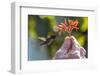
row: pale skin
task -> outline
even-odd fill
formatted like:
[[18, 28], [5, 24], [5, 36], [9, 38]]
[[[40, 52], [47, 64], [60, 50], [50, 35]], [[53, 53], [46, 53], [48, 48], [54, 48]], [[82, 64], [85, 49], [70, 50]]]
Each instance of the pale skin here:
[[78, 59], [85, 58], [86, 51], [78, 42], [74, 36], [66, 36], [64, 42], [60, 48], [59, 47], [59, 51], [58, 49], [54, 57], [52, 58], [55, 59]]

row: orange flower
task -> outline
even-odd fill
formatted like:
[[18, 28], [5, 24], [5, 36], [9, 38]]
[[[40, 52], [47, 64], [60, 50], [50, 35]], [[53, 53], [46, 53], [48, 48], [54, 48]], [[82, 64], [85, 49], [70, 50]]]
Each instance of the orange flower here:
[[66, 19], [63, 24], [62, 22], [59, 26], [58, 24], [58, 30], [62, 32], [67, 31], [67, 28], [68, 30]]
[[78, 26], [78, 21], [77, 20], [73, 21], [74, 20], [68, 20], [69, 27], [68, 32], [72, 32], [73, 28], [74, 29], [78, 30], [79, 29]]
[[64, 23], [62, 23], [59, 25], [57, 27], [60, 32], [66, 32], [66, 30], [69, 34], [70, 35], [73, 29], [74, 30], [75, 29], [76, 30], [80, 29], [78, 27], [78, 20], [72, 21], [74, 20], [68, 20], [68, 23], [65, 18]]

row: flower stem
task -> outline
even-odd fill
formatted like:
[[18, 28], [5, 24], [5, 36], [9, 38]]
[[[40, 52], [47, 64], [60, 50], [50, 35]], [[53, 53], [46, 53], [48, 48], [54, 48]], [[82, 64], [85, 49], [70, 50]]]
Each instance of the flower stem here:
[[69, 38], [71, 35], [71, 33], [69, 33]]

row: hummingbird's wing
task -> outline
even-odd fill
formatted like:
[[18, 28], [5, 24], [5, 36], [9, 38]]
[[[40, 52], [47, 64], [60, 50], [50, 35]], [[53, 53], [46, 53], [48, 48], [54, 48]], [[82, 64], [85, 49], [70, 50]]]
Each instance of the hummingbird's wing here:
[[46, 38], [42, 37], [38, 37], [38, 39], [42, 41], [40, 44], [40, 45], [44, 45], [48, 43]]
[[38, 39], [42, 41], [46, 41], [46, 38], [42, 37], [38, 37]]

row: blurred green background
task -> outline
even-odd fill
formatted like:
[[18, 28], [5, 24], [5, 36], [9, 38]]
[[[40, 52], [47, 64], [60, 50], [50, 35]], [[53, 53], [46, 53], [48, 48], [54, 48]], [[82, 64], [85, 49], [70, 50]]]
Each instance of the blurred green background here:
[[52, 59], [52, 58], [55, 54], [58, 49], [60, 48], [63, 43], [64, 39], [68, 34], [66, 33], [62, 33], [61, 35], [57, 35], [56, 39], [49, 45], [45, 46], [40, 46], [40, 44], [42, 41], [37, 38], [42, 37], [46, 38], [48, 36], [58, 34], [54, 32], [54, 28], [59, 24], [62, 22], [64, 22], [65, 17], [67, 21], [69, 19], [74, 20], [78, 20], [79, 24], [78, 25], [79, 29], [78, 31], [74, 30], [73, 29], [72, 35], [74, 35], [76, 39], [77, 39], [80, 44], [80, 45], [84, 47], [86, 51], [86, 58], [88, 58], [88, 17], [73, 17], [69, 16], [71, 17], [67, 16], [50, 16], [34, 15], [28, 15], [28, 60], [45, 60]]

